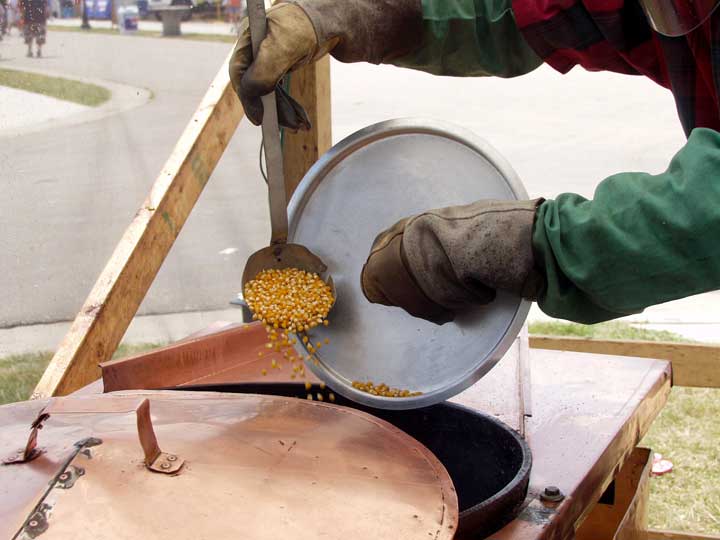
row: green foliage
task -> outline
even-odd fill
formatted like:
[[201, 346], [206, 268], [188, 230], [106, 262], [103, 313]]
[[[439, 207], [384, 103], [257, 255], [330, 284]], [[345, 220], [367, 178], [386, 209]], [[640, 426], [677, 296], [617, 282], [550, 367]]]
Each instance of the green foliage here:
[[530, 323], [529, 330], [531, 334], [576, 337], [600, 339], [636, 340], [655, 341], [691, 342], [674, 332], [650, 330], [635, 327], [623, 322], [611, 322], [589, 325], [551, 321], [539, 321]]
[[[51, 359], [53, 354], [50, 350], [41, 352], [13, 355], [0, 358], [0, 405], [28, 399], [30, 395]], [[113, 358], [120, 358], [157, 348], [163, 345], [152, 344], [120, 345]]]

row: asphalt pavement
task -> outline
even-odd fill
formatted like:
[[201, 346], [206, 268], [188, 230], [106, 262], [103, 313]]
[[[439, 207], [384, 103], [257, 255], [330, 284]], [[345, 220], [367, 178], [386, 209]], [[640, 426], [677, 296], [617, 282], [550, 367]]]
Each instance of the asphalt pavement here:
[[[0, 131], [0, 165], [3, 196], [0, 200], [0, 293], [0, 328], [68, 320], [73, 318], [163, 165], [193, 111], [230, 48], [229, 44], [188, 40], [50, 31], [42, 60], [25, 58], [23, 42], [16, 36], [0, 43], [0, 66], [44, 70], [101, 83], [108, 81], [151, 91], [152, 99], [143, 105], [74, 125], [49, 125], [47, 130], [4, 136]], [[337, 141], [361, 127], [390, 118], [412, 116], [439, 118], [465, 126], [486, 139], [507, 158], [519, 174], [531, 195], [550, 197], [569, 190], [591, 197], [594, 186], [608, 175], [626, 170], [661, 172], [684, 141], [670, 93], [643, 78], [575, 70], [563, 77], [545, 66], [528, 75], [511, 80], [437, 77], [387, 66], [348, 65], [332, 63], [333, 139]], [[246, 256], [264, 244], [269, 236], [265, 187], [258, 170], [259, 130], [243, 121], [140, 309], [145, 314], [222, 310], [237, 291]], [[697, 302], [713, 301], [717, 294]]]

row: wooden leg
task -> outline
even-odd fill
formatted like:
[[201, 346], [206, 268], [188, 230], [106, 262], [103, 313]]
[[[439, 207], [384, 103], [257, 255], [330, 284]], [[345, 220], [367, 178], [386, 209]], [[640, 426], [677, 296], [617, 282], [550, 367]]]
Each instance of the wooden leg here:
[[243, 115], [242, 108], [229, 82], [227, 59], [218, 73], [153, 186], [149, 195], [123, 236], [33, 393], [33, 399], [67, 394], [97, 379], [100, 375], [98, 364], [107, 360], [112, 356], [153, 281], [157, 273], [226, 147]]
[[330, 78], [330, 61], [328, 55], [319, 61], [304, 67], [291, 75], [290, 84], [290, 94], [305, 108], [313, 128], [306, 132], [290, 133], [285, 130], [283, 143], [284, 167], [286, 190], [288, 201], [300, 181], [307, 171], [332, 144], [331, 135], [331, 101]]
[[647, 540], [647, 516], [649, 492], [649, 479], [651, 464], [651, 453], [649, 449], [637, 447], [617, 475], [611, 485], [576, 531], [576, 540]]

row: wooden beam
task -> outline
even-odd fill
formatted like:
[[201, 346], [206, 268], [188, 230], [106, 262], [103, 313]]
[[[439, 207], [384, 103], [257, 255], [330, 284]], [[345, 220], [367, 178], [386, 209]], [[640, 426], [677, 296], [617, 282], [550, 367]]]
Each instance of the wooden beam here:
[[300, 181], [307, 171], [332, 144], [331, 121], [330, 59], [327, 55], [316, 63], [308, 65], [291, 74], [290, 83], [290, 95], [298, 101], [305, 108], [313, 128], [306, 132], [291, 133], [285, 129], [283, 141], [284, 167], [286, 190], [288, 201]]
[[229, 82], [227, 59], [216, 76], [151, 189], [150, 193], [123, 236], [33, 393], [34, 399], [67, 394], [100, 377], [99, 363], [109, 360], [126, 331], [157, 273], [226, 147], [243, 115], [242, 108]]
[[720, 540], [720, 535], [707, 535], [703, 534], [674, 531], [651, 529], [647, 531], [647, 540]]
[[534, 348], [545, 349], [649, 358], [668, 360], [672, 362], [673, 384], [679, 386], [720, 388], [720, 346], [666, 342], [608, 340], [567, 337], [543, 336], [530, 336], [530, 346]]

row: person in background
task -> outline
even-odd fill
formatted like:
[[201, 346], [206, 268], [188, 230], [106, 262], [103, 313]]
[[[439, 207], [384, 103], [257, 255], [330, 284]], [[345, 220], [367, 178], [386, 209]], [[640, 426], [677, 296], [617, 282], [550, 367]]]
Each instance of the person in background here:
[[46, 26], [49, 13], [49, 6], [47, 0], [20, 0], [20, 7], [23, 23], [23, 33], [25, 41], [28, 47], [27, 52], [28, 58], [33, 56], [32, 48], [33, 40], [36, 45], [36, 55], [39, 59], [42, 55], [41, 50], [46, 41]]
[[8, 11], [9, 9], [7, 0], [0, 0], [0, 40], [7, 34], [8, 24]]
[[239, 33], [239, 27], [240, 19], [242, 12], [242, 0], [225, 0], [226, 12], [228, 15], [228, 19], [231, 25], [231, 32], [235, 34]]

